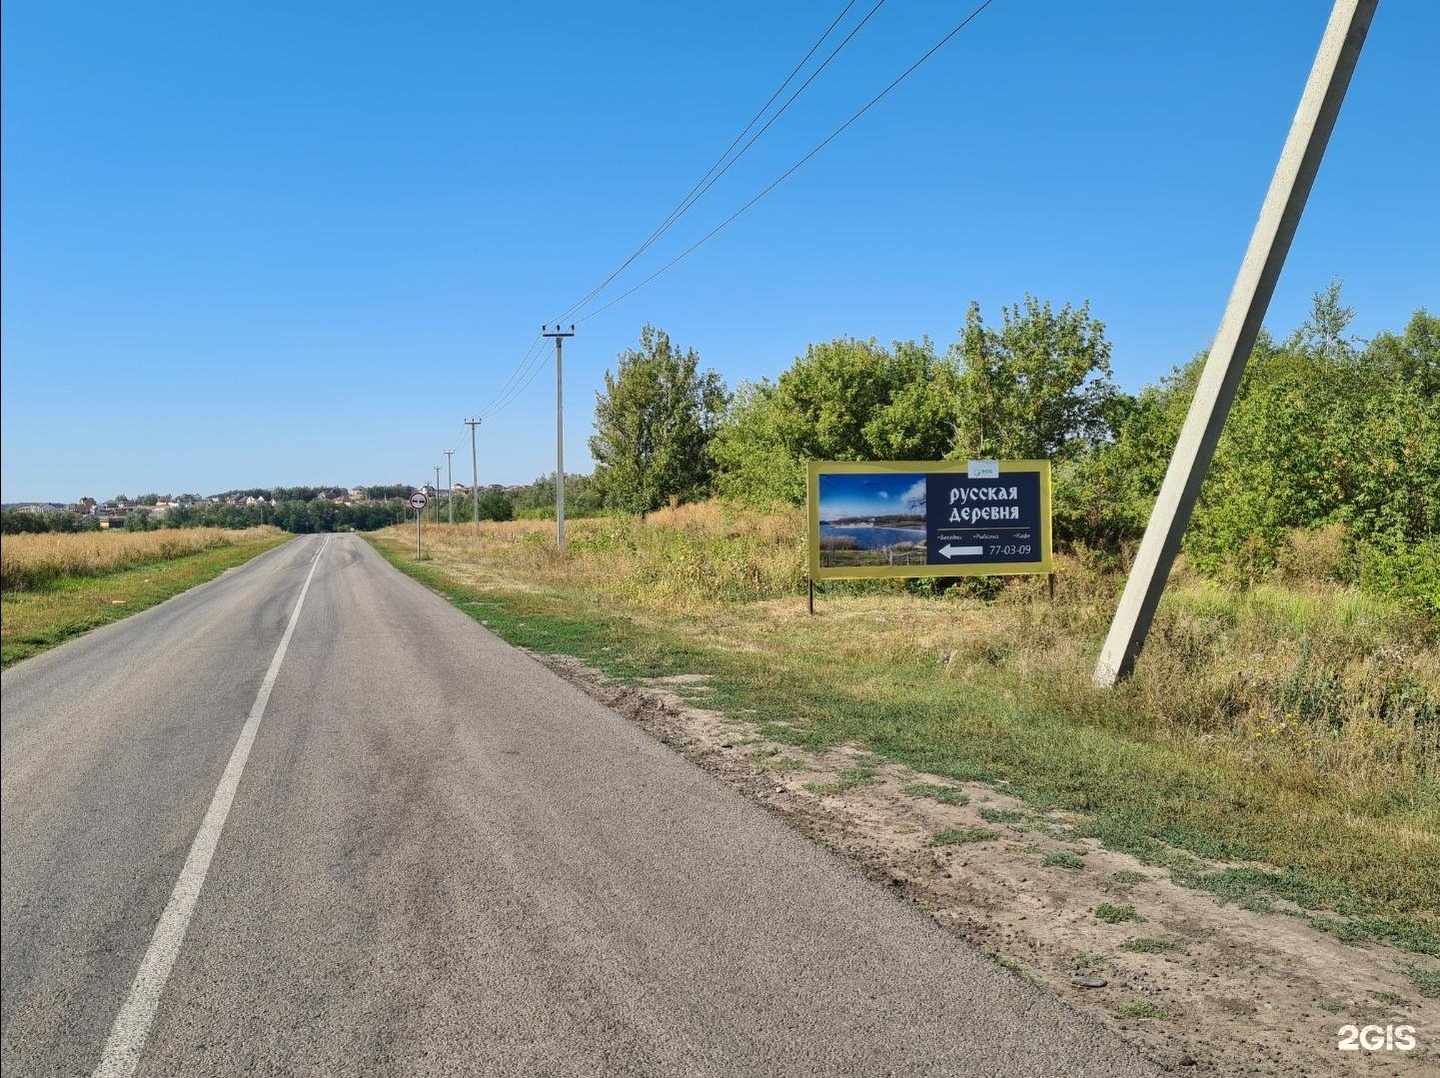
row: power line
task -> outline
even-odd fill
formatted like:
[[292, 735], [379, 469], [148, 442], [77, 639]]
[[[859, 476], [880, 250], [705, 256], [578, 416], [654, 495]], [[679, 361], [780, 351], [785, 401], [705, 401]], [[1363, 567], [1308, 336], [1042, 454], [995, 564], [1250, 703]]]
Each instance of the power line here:
[[481, 414], [492, 408], [495, 404], [506, 392], [519, 376], [525, 365], [531, 361], [535, 353], [543, 343], [543, 337], [537, 335], [532, 342], [505, 382], [488, 404], [478, 410], [476, 414]]
[[[545, 348], [533, 346], [517, 368], [511, 380], [511, 385], [508, 390], [500, 394], [483, 410], [478, 414], [483, 418], [489, 418], [506, 407], [516, 399], [532, 381], [544, 364], [547, 354]], [[543, 337], [538, 339], [543, 343]]]
[[770, 184], [704, 236], [659, 269], [619, 296], [577, 320], [583, 323], [616, 305], [650, 283], [684, 259], [742, 215], [803, 166], [888, 94], [951, 40], [995, 0], [983, 0], [967, 17], [860, 109]]
[[[679, 203], [642, 244], [609, 276], [559, 316], [558, 321], [562, 321], [594, 298], [642, 254], [705, 193], [799, 95], [829, 63], [885, 1], [880, 0], [800, 88], [727, 165], [726, 160], [810, 60], [819, 48], [854, 6], [857, 0], [849, 0], [839, 13], [763, 105]], [[490, 402], [475, 414], [483, 418], [492, 416], [512, 403], [537, 376], [543, 356], [543, 337], [537, 337]]]
[[489, 418], [505, 408], [523, 393], [545, 367], [546, 353], [542, 350], [530, 361], [528, 374], [522, 380], [518, 382], [505, 398], [492, 406], [481, 418]]
[[808, 87], [880, 8], [886, 0], [878, 1], [820, 65], [731, 159], [730, 154], [765, 114], [854, 5], [857, 0], [850, 0], [762, 107], [681, 201], [640, 246], [611, 274], [558, 317], [562, 320], [582, 309], [632, 264], [709, 190], [729, 170]]
[[[890, 93], [992, 4], [995, 0], [984, 0], [964, 19], [862, 107], [799, 160], [711, 231], [653, 273], [617, 297], [576, 320], [587, 321], [622, 302], [675, 266], [741, 216], [802, 167]], [[544, 352], [537, 347], [544, 339], [537, 337], [502, 389], [481, 414], [487, 418], [506, 408], [525, 391], [544, 367]], [[716, 163], [722, 161], [779, 95], [853, 5], [851, 0], [802, 61]], [[688, 196], [635, 254], [573, 310], [581, 306], [605, 287], [692, 205], [696, 199]], [[742, 150], [742, 154], [824, 68], [823, 63]], [[828, 64], [885, 0], [879, 1], [824, 62]], [[719, 178], [717, 174], [707, 184], [704, 176], [692, 191], [697, 199]]]
[[451, 446], [457, 444], [458, 440], [463, 434], [465, 430], [465, 424], [462, 422], [461, 426], [457, 430], [456, 437], [449, 439], [448, 442]]

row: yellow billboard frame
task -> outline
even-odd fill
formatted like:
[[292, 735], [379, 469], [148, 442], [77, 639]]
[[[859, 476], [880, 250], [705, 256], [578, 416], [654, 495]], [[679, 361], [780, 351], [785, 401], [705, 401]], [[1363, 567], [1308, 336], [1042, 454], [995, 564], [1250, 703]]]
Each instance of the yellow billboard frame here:
[[1000, 474], [1039, 474], [1041, 527], [1040, 528], [1041, 560], [1032, 562], [952, 565], [860, 566], [821, 567], [820, 562], [819, 533], [819, 477], [823, 474], [901, 474], [968, 473], [970, 462], [965, 460], [945, 461], [909, 461], [857, 462], [807, 461], [808, 556], [810, 580], [936, 577], [1048, 574], [1054, 573], [1051, 463], [1047, 460], [1002, 460], [998, 462]]

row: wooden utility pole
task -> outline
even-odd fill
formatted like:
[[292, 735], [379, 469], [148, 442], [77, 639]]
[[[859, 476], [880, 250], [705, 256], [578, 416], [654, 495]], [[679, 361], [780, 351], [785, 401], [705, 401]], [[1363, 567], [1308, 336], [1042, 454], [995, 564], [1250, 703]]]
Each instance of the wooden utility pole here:
[[463, 421], [470, 429], [472, 445], [472, 506], [475, 534], [479, 536], [478, 487], [478, 460], [476, 452], [476, 427], [482, 422], [477, 417]]
[[1130, 675], [1143, 644], [1280, 273], [1364, 43], [1378, 0], [1336, 0], [1308, 81], [1162, 485], [1093, 676], [1095, 686], [1107, 689]]
[[555, 339], [556, 359], [556, 469], [555, 473], [556, 489], [556, 533], [557, 547], [563, 551], [565, 544], [563, 437], [563, 383], [562, 362], [563, 340], [574, 336], [575, 328], [573, 324], [565, 332], [558, 323], [553, 330], [547, 325], [542, 328], [542, 335]]

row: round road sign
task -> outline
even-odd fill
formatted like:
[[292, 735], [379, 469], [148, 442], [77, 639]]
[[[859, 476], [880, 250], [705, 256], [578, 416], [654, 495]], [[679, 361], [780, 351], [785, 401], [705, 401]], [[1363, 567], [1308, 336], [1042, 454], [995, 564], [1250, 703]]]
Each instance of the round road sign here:
[[427, 506], [429, 499], [427, 495], [422, 491], [418, 491], [410, 496], [409, 503], [412, 509], [418, 511], [422, 510]]

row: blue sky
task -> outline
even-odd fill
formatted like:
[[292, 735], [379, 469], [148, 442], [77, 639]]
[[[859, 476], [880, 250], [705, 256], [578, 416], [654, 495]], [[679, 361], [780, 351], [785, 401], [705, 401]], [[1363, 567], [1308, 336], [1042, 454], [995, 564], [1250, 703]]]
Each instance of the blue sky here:
[[923, 475], [909, 474], [886, 475], [829, 473], [818, 476], [819, 494], [819, 516], [821, 520], [878, 515], [925, 514], [926, 480]]
[[[842, 7], [738, 0], [689, 4], [66, 4], [12, 0], [3, 6], [3, 490], [5, 500], [316, 482], [419, 482], [457, 441], [457, 478], [470, 474], [460, 420], [492, 399], [540, 327], [610, 272], [685, 193]], [[1214, 330], [1329, 11], [1323, 0], [1173, 4], [998, 0], [942, 52], [765, 201], [653, 285], [587, 323], [567, 349], [567, 465], [585, 471], [594, 393], [607, 366], [653, 321], [733, 381], [779, 373], [808, 342], [842, 335], [952, 339], [972, 296], [990, 316], [1028, 290], [1056, 302], [1089, 299], [1112, 334], [1117, 380], [1134, 389], [1205, 346]], [[1433, 77], [1440, 4], [1382, 4], [1267, 322], [1283, 332], [1303, 317], [1312, 291], [1341, 276], [1361, 335], [1400, 326], [1416, 306], [1440, 306], [1440, 214], [1435, 213], [1440, 82]], [[971, 6], [930, 0], [888, 0], [828, 70], [622, 283], [663, 264], [774, 178], [954, 25]], [[482, 480], [525, 481], [553, 467], [553, 372], [548, 370], [481, 429]]]

